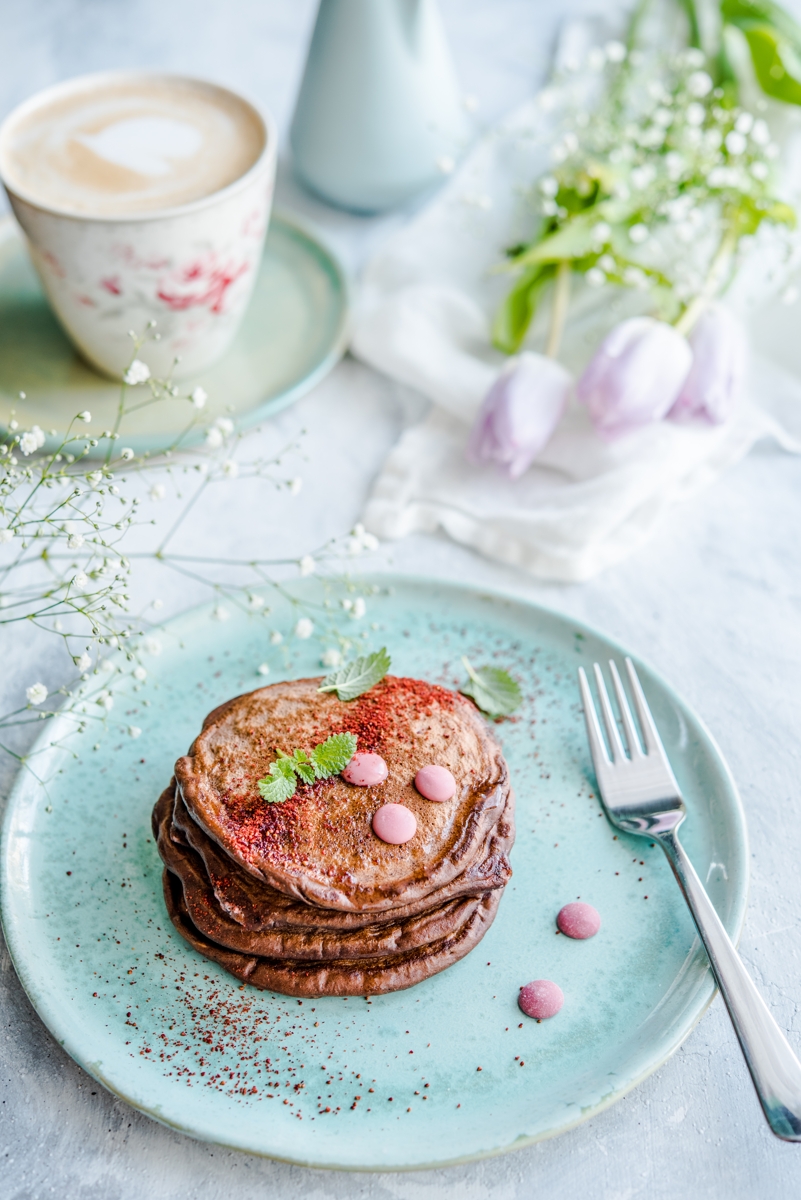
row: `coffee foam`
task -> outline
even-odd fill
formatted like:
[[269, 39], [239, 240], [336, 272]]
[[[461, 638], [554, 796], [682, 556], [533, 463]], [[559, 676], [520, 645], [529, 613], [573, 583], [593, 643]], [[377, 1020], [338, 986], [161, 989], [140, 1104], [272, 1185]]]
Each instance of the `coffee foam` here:
[[91, 217], [135, 215], [179, 206], [211, 195], [236, 181], [256, 163], [266, 143], [263, 123], [251, 105], [228, 91], [202, 82], [173, 77], [144, 77], [89, 81], [77, 90], [46, 99], [7, 122], [0, 146], [0, 165], [7, 187], [40, 206]]

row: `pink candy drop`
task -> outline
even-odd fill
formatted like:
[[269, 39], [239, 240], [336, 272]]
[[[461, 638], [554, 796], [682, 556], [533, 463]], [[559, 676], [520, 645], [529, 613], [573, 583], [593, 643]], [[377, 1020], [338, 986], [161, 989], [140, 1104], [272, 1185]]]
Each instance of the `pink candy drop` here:
[[521, 988], [518, 998], [518, 1003], [521, 1010], [525, 1015], [538, 1020], [550, 1018], [557, 1014], [563, 1005], [564, 997], [562, 990], [556, 983], [548, 980], [534, 980]]
[[354, 785], [364, 787], [376, 786], [384, 782], [388, 776], [388, 768], [384, 759], [376, 753], [362, 752], [356, 752], [341, 774], [346, 781]]
[[564, 906], [557, 915], [556, 922], [559, 929], [562, 933], [571, 938], [581, 940], [595, 936], [601, 927], [601, 918], [596, 909], [587, 903], [579, 902], [573, 902]]
[[416, 789], [426, 799], [436, 802], [444, 802], [451, 799], [456, 791], [456, 782], [454, 776], [447, 768], [432, 764], [421, 768], [417, 773], [414, 780]]
[[374, 814], [372, 820], [372, 828], [377, 837], [388, 844], [402, 844], [410, 840], [415, 835], [417, 828], [417, 823], [414, 813], [403, 805], [392, 803], [381, 806]]

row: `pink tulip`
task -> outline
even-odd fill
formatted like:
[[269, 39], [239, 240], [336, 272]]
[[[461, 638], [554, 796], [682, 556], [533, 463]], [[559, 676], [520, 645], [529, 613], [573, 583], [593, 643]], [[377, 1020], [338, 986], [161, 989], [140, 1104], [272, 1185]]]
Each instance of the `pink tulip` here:
[[586, 406], [596, 431], [603, 437], [610, 440], [663, 418], [673, 406], [692, 365], [692, 352], [686, 339], [671, 326], [655, 319], [643, 316], [626, 319], [607, 335], [578, 382], [577, 395], [579, 402]]
[[472, 429], [467, 448], [467, 459], [475, 463], [496, 462], [513, 480], [523, 474], [550, 439], [565, 410], [573, 381], [568, 371], [554, 360], [532, 352], [524, 352], [509, 363], [487, 393]]
[[693, 364], [676, 401], [668, 415], [671, 420], [681, 421], [695, 417], [700, 418], [711, 424], [720, 424], [726, 420], [741, 395], [747, 363], [747, 335], [739, 320], [729, 309], [717, 304], [710, 307], [702, 314], [689, 337], [693, 353]]

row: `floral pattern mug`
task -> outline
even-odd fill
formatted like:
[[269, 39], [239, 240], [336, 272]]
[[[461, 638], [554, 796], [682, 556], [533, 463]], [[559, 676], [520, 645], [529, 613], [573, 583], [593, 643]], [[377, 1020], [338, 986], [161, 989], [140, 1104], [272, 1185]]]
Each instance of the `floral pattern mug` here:
[[264, 149], [246, 173], [223, 189], [179, 206], [119, 216], [100, 216], [64, 211], [27, 196], [8, 179], [3, 160], [3, 144], [18, 121], [28, 116], [35, 108], [88, 85], [165, 78], [142, 72], [113, 71], [76, 79], [41, 92], [15, 109], [0, 130], [0, 171], [13, 211], [27, 238], [30, 254], [55, 314], [77, 348], [91, 364], [109, 376], [120, 379], [132, 356], [131, 330], [138, 335], [153, 321], [158, 338], [147, 345], [148, 365], [155, 376], [179, 378], [195, 374], [215, 362], [229, 346], [244, 315], [256, 280], [269, 219], [276, 167], [276, 132], [270, 117], [253, 109], [264, 128]]

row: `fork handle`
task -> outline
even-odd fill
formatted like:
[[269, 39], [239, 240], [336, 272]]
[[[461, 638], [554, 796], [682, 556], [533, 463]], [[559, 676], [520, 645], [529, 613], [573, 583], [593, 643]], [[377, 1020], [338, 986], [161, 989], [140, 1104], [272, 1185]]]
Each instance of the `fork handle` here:
[[774, 1134], [787, 1141], [801, 1141], [801, 1065], [753, 982], [725, 929], [705, 889], [673, 830], [659, 837], [687, 902], [736, 1032], [767, 1120]]

